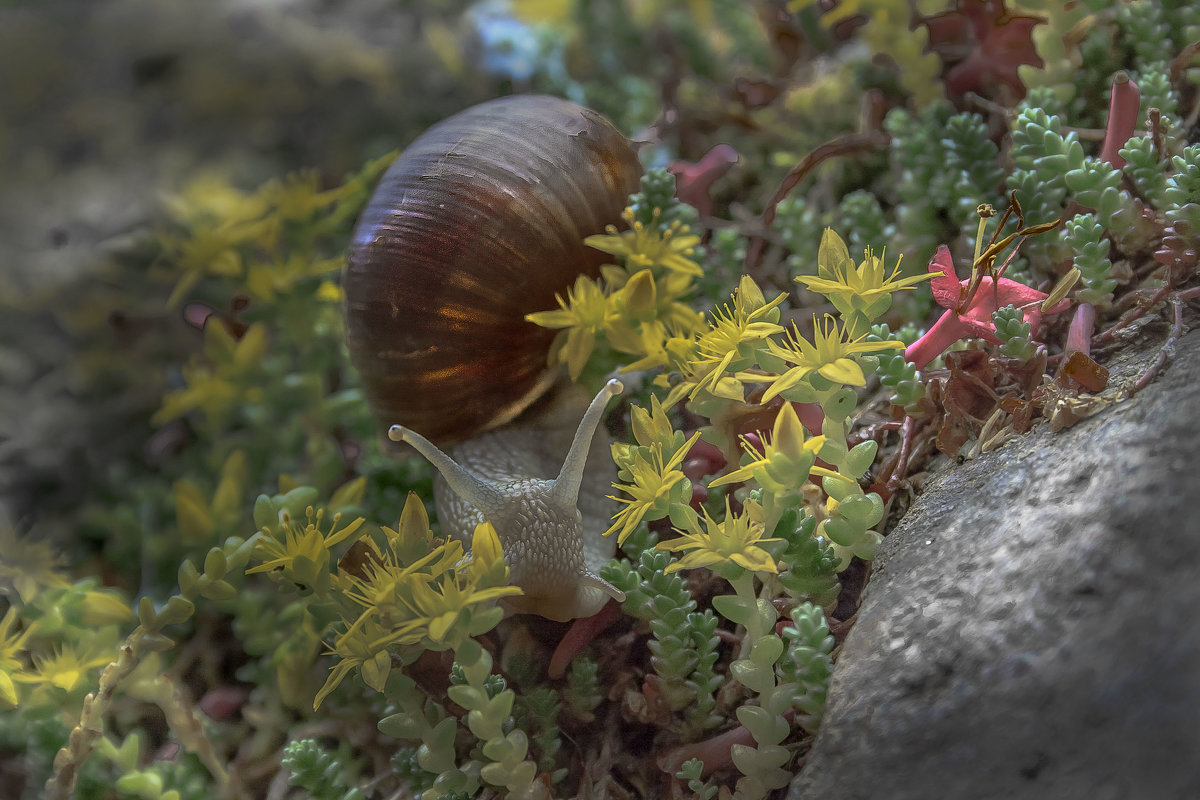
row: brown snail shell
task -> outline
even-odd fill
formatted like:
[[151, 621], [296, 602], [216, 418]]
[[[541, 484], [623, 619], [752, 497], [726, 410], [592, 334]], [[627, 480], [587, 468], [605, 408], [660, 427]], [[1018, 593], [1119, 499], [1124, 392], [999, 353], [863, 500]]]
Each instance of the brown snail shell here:
[[609, 257], [583, 244], [583, 239], [619, 222], [629, 194], [637, 189], [641, 169], [632, 145], [601, 115], [563, 100], [542, 96], [512, 96], [477, 105], [438, 123], [415, 140], [385, 174], [355, 229], [343, 278], [348, 346], [372, 409], [385, 425], [401, 424], [440, 444], [458, 441], [513, 419], [554, 381], [546, 358], [555, 333], [525, 321], [525, 314], [556, 308], [555, 294], [564, 294], [581, 272], [594, 276]]

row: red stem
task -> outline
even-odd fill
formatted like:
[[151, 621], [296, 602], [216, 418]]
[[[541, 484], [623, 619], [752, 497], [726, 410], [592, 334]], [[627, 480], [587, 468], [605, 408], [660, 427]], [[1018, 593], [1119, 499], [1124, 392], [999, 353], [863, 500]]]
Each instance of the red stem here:
[[1110, 93], [1110, 108], [1107, 122], [1105, 139], [1100, 154], [1100, 159], [1118, 169], [1124, 166], [1125, 160], [1119, 155], [1119, 151], [1134, 133], [1140, 108], [1140, 93], [1137, 86], [1125, 72], [1121, 71], [1115, 76]]
[[569, 628], [552, 655], [547, 672], [550, 678], [556, 680], [563, 677], [571, 660], [603, 631], [622, 618], [621, 605], [614, 600], [610, 600], [598, 613], [590, 617], [576, 619]]
[[1089, 303], [1080, 303], [1077, 308], [1072, 320], [1068, 334], [1065, 348], [1066, 352], [1077, 351], [1090, 356], [1091, 341], [1094, 331], [1096, 315], [1095, 306]]
[[[732, 765], [731, 748], [735, 743], [753, 747], [755, 743], [753, 736], [745, 726], [740, 726], [703, 741], [685, 744], [672, 748], [657, 759], [658, 766], [664, 771], [673, 774], [677, 772], [687, 760], [698, 758], [704, 762], [702, 777], [706, 778], [716, 771]], [[782, 714], [790, 724], [794, 717], [794, 711], [790, 709]]]

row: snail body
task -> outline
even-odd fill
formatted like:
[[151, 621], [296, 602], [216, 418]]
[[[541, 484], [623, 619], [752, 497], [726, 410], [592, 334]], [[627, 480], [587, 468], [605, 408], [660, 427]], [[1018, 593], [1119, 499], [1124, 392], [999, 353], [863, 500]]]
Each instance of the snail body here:
[[348, 348], [373, 411], [390, 428], [389, 437], [412, 445], [439, 469], [434, 491], [444, 532], [468, 541], [476, 523], [486, 518], [496, 527], [514, 582], [524, 593], [506, 602], [511, 608], [562, 620], [592, 614], [620, 592], [599, 578], [596, 570], [615, 551], [615, 543], [600, 536], [609, 523], [603, 497], [616, 474], [599, 423], [607, 400], [621, 389], [613, 380], [589, 403], [546, 364], [554, 333], [526, 322], [525, 315], [550, 308], [580, 274], [596, 275], [607, 256], [583, 245], [584, 238], [616, 222], [642, 171], [630, 143], [598, 114], [555, 98], [520, 95], [484, 103], [438, 123], [415, 140], [385, 174], [355, 229], [343, 277]]

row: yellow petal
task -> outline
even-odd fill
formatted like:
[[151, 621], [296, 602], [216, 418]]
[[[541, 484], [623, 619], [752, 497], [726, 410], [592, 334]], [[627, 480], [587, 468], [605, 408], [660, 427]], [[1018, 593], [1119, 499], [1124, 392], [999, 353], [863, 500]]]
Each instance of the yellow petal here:
[[16, 707], [19, 699], [15, 685], [8, 673], [0, 671], [0, 703], [10, 707]]
[[827, 270], [836, 274], [837, 268], [846, 262], [851, 261], [847, 246], [840, 236], [830, 228], [824, 228], [818, 252], [818, 264], [819, 268]]
[[730, 557], [733, 562], [746, 569], [757, 572], [768, 572], [774, 574], [778, 571], [775, 562], [767, 552], [761, 548], [750, 546], [745, 548], [740, 552], [732, 554]]
[[494, 526], [489, 522], [483, 522], [476, 526], [472, 541], [472, 554], [474, 558], [490, 565], [503, 559], [503, 549]]
[[818, 368], [818, 373], [829, 380], [849, 386], [865, 386], [865, 377], [860, 366], [850, 358], [839, 358]]
[[771, 386], [764, 391], [762, 402], [767, 403], [776, 396], [785, 392], [797, 385], [812, 371], [810, 367], [804, 366], [799, 366], [792, 369], [775, 379]]
[[773, 427], [771, 445], [790, 460], [795, 461], [803, 457], [805, 453], [805, 431], [800, 421], [793, 405], [789, 402], [785, 402], [777, 415]]
[[709, 483], [708, 486], [711, 488], [732, 483], [745, 481], [751, 478], [755, 469], [763, 463], [761, 460], [756, 460], [750, 464], [727, 474]]

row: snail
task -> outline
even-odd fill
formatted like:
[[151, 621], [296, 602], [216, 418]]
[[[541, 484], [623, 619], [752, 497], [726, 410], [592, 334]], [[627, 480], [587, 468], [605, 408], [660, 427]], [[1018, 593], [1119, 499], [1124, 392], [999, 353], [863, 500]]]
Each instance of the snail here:
[[606, 402], [623, 388], [612, 380], [590, 402], [547, 362], [555, 333], [526, 322], [526, 314], [549, 309], [581, 273], [596, 276], [607, 256], [583, 245], [584, 238], [618, 222], [629, 194], [637, 189], [641, 169], [632, 145], [601, 115], [563, 100], [540, 96], [513, 96], [477, 105], [438, 123], [414, 140], [384, 175], [355, 228], [343, 276], [347, 344], [370, 406], [393, 440], [409, 444], [436, 466], [435, 501], [444, 533], [468, 542], [476, 523], [486, 519], [495, 525], [512, 580], [524, 594], [504, 600], [509, 609], [564, 621], [597, 613], [611, 597], [621, 601], [625, 595], [598, 575], [598, 568], [615, 553], [615, 541], [604, 536], [610, 511], [604, 496], [615, 477], [604, 431], [599, 428]]

